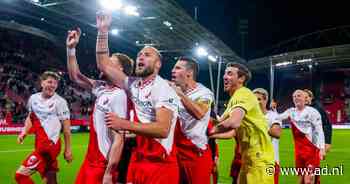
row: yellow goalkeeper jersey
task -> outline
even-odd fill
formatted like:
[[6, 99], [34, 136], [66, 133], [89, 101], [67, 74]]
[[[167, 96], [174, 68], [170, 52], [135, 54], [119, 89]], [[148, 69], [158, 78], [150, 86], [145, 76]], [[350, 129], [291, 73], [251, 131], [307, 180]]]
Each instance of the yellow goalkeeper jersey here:
[[257, 99], [251, 90], [245, 87], [241, 87], [236, 91], [230, 99], [226, 109], [223, 115], [225, 119], [229, 117], [234, 108], [240, 108], [245, 111], [245, 115], [241, 123], [239, 128], [236, 129], [238, 141], [242, 158], [242, 165], [240, 173], [240, 183], [269, 183], [273, 182], [273, 178], [269, 172], [274, 164], [274, 154], [273, 147], [270, 136], [268, 134], [268, 125], [267, 120], [261, 110]]

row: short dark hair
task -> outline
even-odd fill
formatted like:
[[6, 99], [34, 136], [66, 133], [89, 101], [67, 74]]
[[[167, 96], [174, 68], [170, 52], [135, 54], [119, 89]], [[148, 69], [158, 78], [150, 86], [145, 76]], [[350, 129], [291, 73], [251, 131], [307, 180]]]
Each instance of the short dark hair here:
[[123, 68], [123, 72], [128, 76], [132, 75], [134, 70], [133, 71], [134, 62], [131, 58], [124, 54], [120, 53], [114, 53], [111, 55], [117, 58], [119, 63], [122, 67]]
[[60, 76], [58, 73], [51, 71], [46, 71], [40, 76], [40, 80], [43, 81], [47, 79], [49, 78], [47, 77], [51, 77], [58, 81], [59, 81], [61, 77]]
[[238, 77], [240, 77], [244, 76], [245, 80], [244, 79], [243, 85], [247, 85], [247, 83], [251, 80], [252, 76], [250, 70], [244, 65], [239, 63], [233, 62], [229, 62], [228, 64], [227, 62], [226, 68], [229, 67], [233, 67], [238, 69], [238, 73], [237, 71]]
[[196, 80], [199, 70], [199, 66], [197, 61], [193, 58], [184, 56], [180, 56], [182, 57], [179, 57], [178, 61], [186, 61], [186, 69], [189, 69], [193, 71], [193, 79]]

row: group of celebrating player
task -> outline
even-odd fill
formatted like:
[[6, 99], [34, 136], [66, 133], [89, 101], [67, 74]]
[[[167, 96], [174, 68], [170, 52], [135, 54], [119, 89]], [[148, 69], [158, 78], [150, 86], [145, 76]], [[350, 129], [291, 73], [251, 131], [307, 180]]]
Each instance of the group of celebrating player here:
[[[171, 81], [166, 80], [158, 75], [162, 64], [162, 56], [155, 47], [146, 46], [138, 53], [136, 63], [126, 55], [118, 53], [110, 55], [108, 45], [108, 34], [112, 19], [110, 14], [100, 13], [97, 17], [96, 63], [101, 73], [100, 80], [93, 80], [80, 72], [76, 56], [76, 47], [79, 42], [81, 31], [77, 29], [68, 31], [67, 42], [67, 66], [70, 79], [82, 87], [91, 91], [96, 97], [90, 124], [90, 138], [86, 156], [75, 181], [76, 184], [106, 184], [119, 183], [142, 184], [184, 183], [197, 184], [209, 184], [215, 168], [215, 152], [208, 144], [209, 138], [235, 138], [237, 142], [235, 157], [232, 166], [233, 183], [256, 183], [267, 184], [278, 183], [278, 139], [281, 133], [281, 120], [290, 119], [295, 141], [296, 167], [318, 168], [325, 152], [321, 117], [316, 109], [306, 105], [305, 91], [298, 90], [293, 93], [294, 108], [289, 109], [280, 115], [275, 112], [267, 110], [268, 92], [260, 87], [252, 91], [245, 87], [251, 76], [250, 71], [243, 64], [229, 63], [226, 67], [224, 77], [224, 91], [231, 96], [224, 113], [220, 117], [212, 116], [213, 93], [203, 85], [195, 81], [199, 68], [195, 60], [185, 57], [180, 57], [171, 72], [172, 76]], [[31, 96], [28, 102], [29, 113], [25, 123], [25, 127], [18, 137], [20, 144], [31, 129], [35, 134], [35, 150], [24, 161], [16, 173], [15, 180], [21, 184], [32, 184], [31, 176], [36, 170], [40, 173], [45, 183], [57, 183], [56, 174], [58, 170], [57, 159], [61, 145], [59, 136], [62, 124], [65, 143], [64, 157], [68, 163], [72, 161], [70, 137], [70, 113], [65, 100], [55, 93], [60, 78], [55, 72], [45, 72], [41, 77], [42, 91]], [[313, 175], [300, 176], [300, 183], [310, 183], [316, 180]], [[275, 178], [265, 171], [271, 166], [276, 167]], [[129, 145], [133, 138], [137, 144], [130, 149]]]

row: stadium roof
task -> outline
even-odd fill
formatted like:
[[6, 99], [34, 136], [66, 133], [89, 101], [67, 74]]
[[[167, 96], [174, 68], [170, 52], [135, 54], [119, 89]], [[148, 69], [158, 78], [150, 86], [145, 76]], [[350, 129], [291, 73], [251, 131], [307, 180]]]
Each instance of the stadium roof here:
[[275, 66], [282, 68], [289, 66], [302, 65], [308, 65], [310, 64], [322, 67], [341, 67], [350, 64], [350, 44], [345, 44], [347, 45], [342, 45], [326, 47], [319, 48], [309, 49], [284, 53], [252, 60], [248, 61], [248, 66], [252, 69], [261, 69], [266, 68], [270, 66], [270, 61]]
[[254, 59], [248, 61], [248, 66], [253, 69], [260, 69], [269, 67], [270, 62], [272, 61], [273, 65], [277, 65], [281, 68], [288, 66], [303, 65], [310, 64], [317, 65], [320, 67], [329, 67], [331, 63], [333, 68], [336, 67], [341, 67], [350, 64], [350, 25], [348, 26], [342, 26], [313, 32], [283, 41], [261, 52], [265, 57]]
[[[205, 46], [212, 55], [222, 56], [225, 62], [232, 61], [240, 62], [244, 61], [220, 39], [197, 22], [191, 17], [173, 0], [146, 0], [132, 0], [127, 2], [138, 8], [139, 16], [128, 16], [119, 11], [113, 12], [113, 17], [112, 28], [118, 28], [120, 35], [111, 39], [112, 45], [117, 46], [134, 53], [141, 47], [147, 44], [153, 45], [158, 48], [165, 56], [192, 55], [196, 44]], [[6, 13], [1, 19], [35, 27], [48, 32], [55, 36], [60, 40], [64, 40], [66, 35], [66, 31], [77, 26], [81, 27], [84, 33], [91, 41], [92, 46], [94, 46], [96, 31], [95, 20], [96, 13], [100, 8], [97, 0], [16, 0], [14, 1], [1, 1], [0, 12]]]

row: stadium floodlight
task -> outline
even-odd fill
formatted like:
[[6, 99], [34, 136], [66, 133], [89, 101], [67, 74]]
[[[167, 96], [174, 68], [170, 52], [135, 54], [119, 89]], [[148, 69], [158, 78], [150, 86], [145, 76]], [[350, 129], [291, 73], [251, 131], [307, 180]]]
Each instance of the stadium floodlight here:
[[116, 36], [119, 35], [120, 31], [119, 29], [112, 29], [111, 32], [111, 34]]
[[208, 59], [213, 62], [216, 62], [217, 61], [217, 57], [215, 57], [212, 55], [208, 55]]
[[197, 57], [198, 56], [200, 57], [207, 56], [208, 54], [207, 50], [203, 47], [198, 47], [196, 50]]
[[163, 24], [169, 27], [173, 26], [172, 25], [169, 21], [163, 21]]
[[310, 62], [313, 60], [310, 58], [306, 59], [303, 59], [297, 60], [297, 63], [303, 63]]
[[34, 3], [39, 3], [39, 0], [30, 0]]
[[170, 30], [173, 30], [173, 27], [169, 27]]
[[282, 66], [286, 66], [292, 64], [292, 62], [290, 61], [286, 61], [284, 62], [278, 63], [277, 62], [276, 67]]
[[138, 11], [137, 12], [137, 7], [135, 6], [128, 5], [123, 8], [125, 14], [133, 16], [138, 16], [140, 15]]
[[102, 7], [102, 8], [110, 11], [119, 10], [122, 8], [123, 4], [121, 0], [99, 0], [100, 4]]

